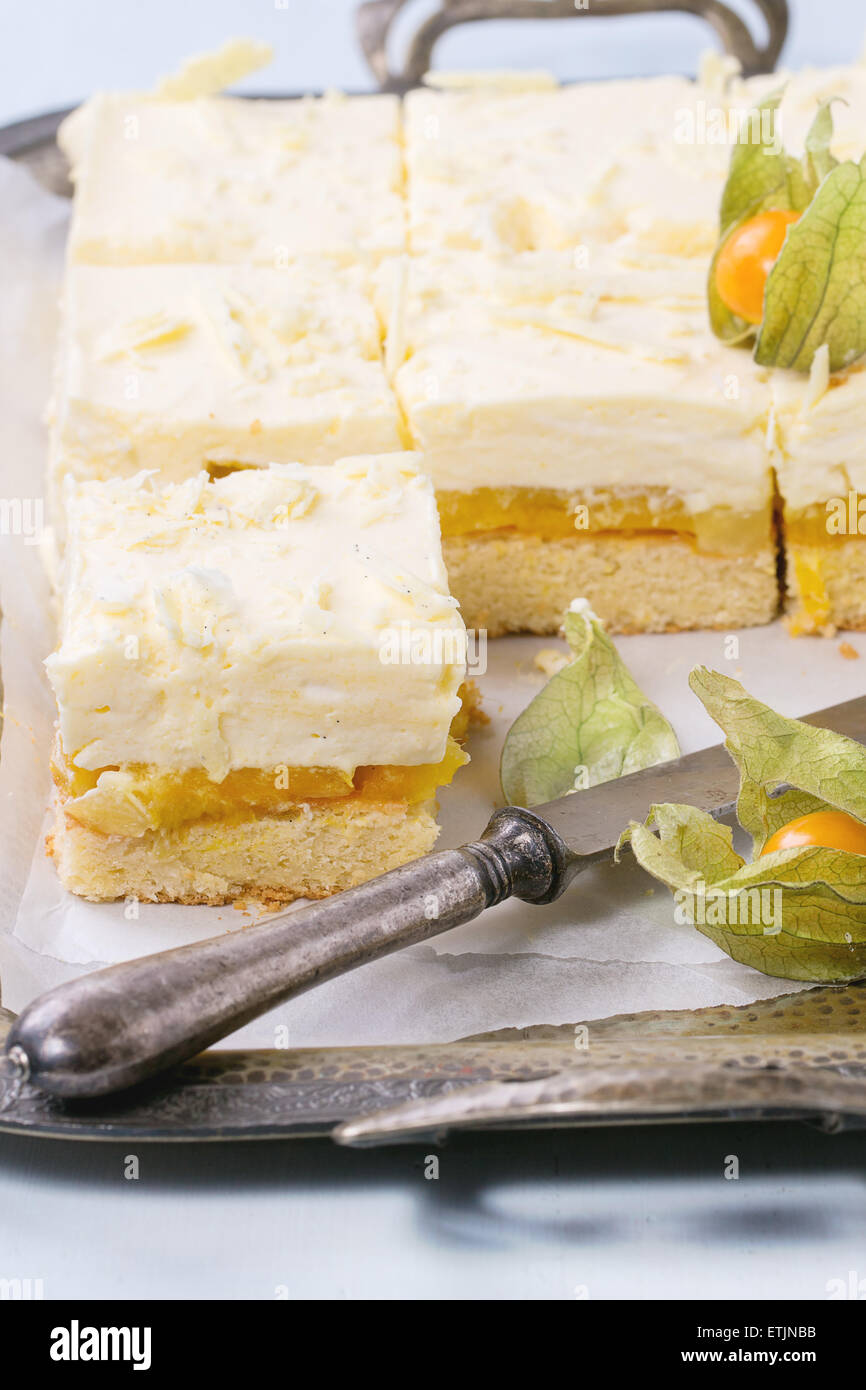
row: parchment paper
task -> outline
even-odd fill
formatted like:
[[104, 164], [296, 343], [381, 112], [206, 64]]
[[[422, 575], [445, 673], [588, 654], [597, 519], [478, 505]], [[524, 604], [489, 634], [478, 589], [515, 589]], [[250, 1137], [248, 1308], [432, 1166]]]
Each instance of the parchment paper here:
[[[41, 663], [53, 644], [51, 598], [38, 545], [14, 531], [14, 507], [42, 499], [46, 439], [42, 418], [50, 386], [68, 204], [41, 191], [24, 170], [0, 160], [0, 402], [3, 532], [0, 541], [0, 646], [5, 700], [0, 765], [0, 974], [4, 1006], [17, 1011], [43, 989], [90, 968], [250, 925], [255, 916], [228, 908], [193, 908], [142, 904], [132, 920], [123, 904], [88, 904], [62, 891], [44, 851], [53, 707]], [[630, 862], [586, 872], [562, 900], [543, 909], [508, 902], [461, 929], [324, 985], [242, 1030], [231, 1044], [274, 1045], [276, 1026], [285, 1025], [292, 1046], [444, 1041], [483, 1031], [541, 1023], [571, 1023], [621, 1012], [748, 1003], [798, 988], [734, 963], [691, 927], [675, 925], [671, 896]], [[737, 634], [707, 633], [619, 638], [618, 645], [638, 682], [672, 720], [685, 753], [716, 741], [719, 733], [687, 688], [688, 671], [700, 661], [739, 677], [752, 693], [795, 715], [863, 693], [866, 661], [844, 658], [838, 640], [790, 638], [778, 624]], [[442, 848], [478, 836], [499, 797], [497, 769], [500, 746], [509, 724], [544, 682], [533, 656], [552, 639], [514, 638], [489, 644], [487, 672], [480, 681], [490, 724], [471, 735], [472, 763], [441, 796]], [[866, 637], [854, 635], [847, 643], [866, 658]]]

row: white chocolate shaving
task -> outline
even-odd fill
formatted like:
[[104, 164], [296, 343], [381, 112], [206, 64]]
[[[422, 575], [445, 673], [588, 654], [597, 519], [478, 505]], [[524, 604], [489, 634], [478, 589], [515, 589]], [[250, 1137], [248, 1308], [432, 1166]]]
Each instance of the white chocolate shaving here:
[[237, 38], [228, 41], [217, 50], [194, 56], [184, 62], [176, 72], [161, 79], [155, 87], [154, 95], [160, 99], [171, 100], [189, 100], [218, 93], [271, 62], [275, 53], [270, 45], [253, 39]]

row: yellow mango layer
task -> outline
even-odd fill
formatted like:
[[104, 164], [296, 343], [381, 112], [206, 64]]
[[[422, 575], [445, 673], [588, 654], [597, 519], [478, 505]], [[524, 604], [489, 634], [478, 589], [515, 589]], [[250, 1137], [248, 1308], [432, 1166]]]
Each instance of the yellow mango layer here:
[[789, 617], [789, 629], [794, 636], [819, 631], [830, 623], [832, 607], [826, 585], [821, 560], [820, 548], [807, 547], [802, 549], [788, 551], [788, 563], [793, 569], [799, 608]]
[[848, 503], [846, 498], [834, 500], [831, 505], [819, 504], [797, 512], [785, 511], [785, 534], [790, 545], [814, 548], [842, 543], [854, 537], [866, 540], [866, 498], [861, 511], [856, 503]]
[[508, 529], [546, 539], [559, 539], [585, 533], [671, 533], [692, 538], [699, 549], [708, 553], [749, 553], [771, 544], [773, 519], [771, 503], [761, 511], [744, 515], [727, 508], [718, 508], [702, 513], [689, 512], [682, 499], [658, 487], [627, 493], [597, 489], [590, 493], [568, 493], [552, 489], [510, 488], [482, 488], [464, 492], [438, 491], [437, 499], [444, 538]]
[[65, 811], [84, 826], [108, 834], [136, 834], [148, 829], [170, 829], [204, 819], [226, 820], [278, 815], [296, 811], [299, 805], [355, 798], [364, 802], [417, 804], [431, 800], [440, 786], [447, 785], [468, 758], [454, 738], [449, 735], [444, 758], [436, 765], [357, 767], [354, 777], [331, 769], [278, 767], [272, 770], [242, 769], [230, 772], [221, 782], [212, 782], [201, 769], [172, 772], [136, 764], [87, 772], [74, 766], [60, 753], [51, 765], [54, 778], [63, 798]]

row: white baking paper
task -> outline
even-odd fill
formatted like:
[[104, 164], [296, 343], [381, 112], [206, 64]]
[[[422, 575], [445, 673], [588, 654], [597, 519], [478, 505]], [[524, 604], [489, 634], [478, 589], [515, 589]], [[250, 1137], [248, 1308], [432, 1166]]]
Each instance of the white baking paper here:
[[[46, 440], [41, 418], [48, 398], [68, 204], [41, 191], [25, 171], [0, 160], [0, 402], [3, 533], [0, 539], [0, 644], [5, 700], [0, 766], [0, 971], [5, 1006], [17, 1011], [42, 990], [84, 970], [250, 925], [254, 916], [234, 909], [141, 904], [135, 920], [123, 904], [88, 904], [62, 891], [43, 850], [53, 707], [40, 664], [53, 642], [49, 591], [37, 546], [21, 531], [42, 495]], [[674, 924], [672, 898], [630, 861], [585, 872], [561, 901], [541, 909], [509, 901], [463, 928], [328, 983], [242, 1030], [231, 1043], [273, 1045], [277, 1025], [286, 1026], [292, 1046], [443, 1041], [500, 1028], [577, 1022], [617, 1013], [751, 1003], [798, 987], [735, 964], [694, 929]], [[688, 672], [699, 661], [736, 675], [752, 693], [792, 715], [861, 694], [866, 680], [866, 638], [846, 638], [862, 659], [845, 659], [836, 640], [791, 639], [780, 624], [737, 634], [708, 633], [622, 638], [617, 643], [640, 686], [671, 718], [685, 752], [715, 741], [719, 733], [687, 687]], [[551, 639], [517, 638], [490, 643], [487, 672], [480, 681], [490, 723], [471, 735], [472, 763], [441, 796], [442, 847], [476, 838], [499, 799], [497, 764], [507, 726], [544, 682], [533, 658]]]

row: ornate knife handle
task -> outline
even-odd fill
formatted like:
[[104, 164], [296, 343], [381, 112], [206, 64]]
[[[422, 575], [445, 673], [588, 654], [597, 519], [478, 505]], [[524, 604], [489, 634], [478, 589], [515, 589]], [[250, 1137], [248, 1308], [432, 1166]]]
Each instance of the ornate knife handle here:
[[588, 0], [588, 4], [578, 0], [515, 0], [441, 0], [440, 8], [420, 25], [412, 38], [402, 69], [390, 69], [387, 48], [391, 27], [408, 0], [367, 0], [358, 7], [356, 19], [361, 46], [370, 67], [382, 90], [401, 91], [420, 83], [431, 66], [434, 46], [442, 34], [456, 25], [490, 19], [517, 18], [576, 18], [670, 12], [686, 13], [705, 19], [722, 41], [726, 52], [739, 60], [746, 76], [774, 69], [786, 37], [788, 24], [788, 0], [750, 0], [757, 21], [762, 17], [768, 34], [762, 43], [726, 0]]
[[350, 969], [458, 926], [511, 895], [536, 904], [557, 898], [582, 863], [539, 815], [508, 807], [494, 815], [480, 840], [458, 849], [432, 854], [307, 908], [231, 934], [121, 964], [72, 980], [37, 998], [16, 1020], [7, 1038], [7, 1061], [17, 1075], [46, 1091], [65, 1097], [91, 1097], [123, 1089], [190, 1057], [280, 1003]]

